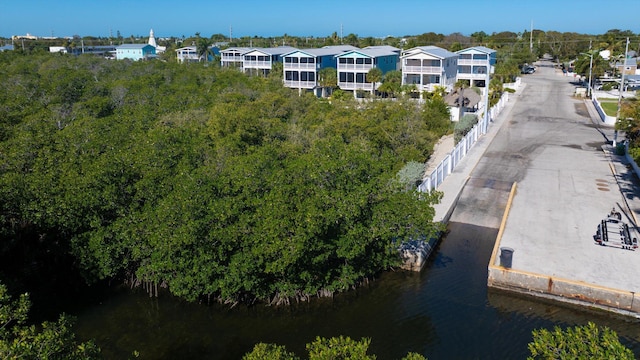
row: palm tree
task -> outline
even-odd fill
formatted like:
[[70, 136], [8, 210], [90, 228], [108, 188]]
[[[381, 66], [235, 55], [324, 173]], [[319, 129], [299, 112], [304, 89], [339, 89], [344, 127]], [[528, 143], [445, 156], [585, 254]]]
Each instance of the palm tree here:
[[206, 63], [208, 61], [208, 57], [211, 52], [210, 47], [212, 43], [211, 39], [207, 38], [201, 37], [199, 32], [197, 32], [196, 35], [197, 39], [196, 40], [196, 51], [200, 62], [203, 58]]
[[337, 85], [337, 71], [333, 68], [327, 67], [319, 70], [318, 75], [318, 83], [322, 88], [322, 98], [326, 97], [326, 89], [334, 89]]
[[372, 83], [373, 87], [372, 88], [372, 94], [375, 95], [376, 88], [376, 84], [382, 81], [382, 76], [383, 76], [382, 72], [379, 68], [375, 67], [372, 67], [368, 72], [366, 77], [368, 81]]

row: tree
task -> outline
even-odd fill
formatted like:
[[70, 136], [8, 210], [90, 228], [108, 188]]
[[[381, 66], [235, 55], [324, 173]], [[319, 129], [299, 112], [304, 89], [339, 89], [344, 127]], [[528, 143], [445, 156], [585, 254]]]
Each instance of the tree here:
[[402, 82], [402, 72], [398, 70], [394, 70], [387, 72], [384, 76], [382, 84], [378, 89], [379, 91], [387, 94], [392, 97], [396, 97], [401, 92]]
[[383, 76], [382, 72], [379, 68], [375, 67], [372, 67], [368, 72], [366, 77], [367, 81], [371, 83], [372, 85], [372, 94], [375, 94], [377, 84], [381, 82], [382, 80], [382, 76]]
[[[371, 340], [367, 338], [359, 340], [353, 340], [349, 337], [340, 336], [338, 337], [326, 338], [318, 337], [311, 343], [306, 344], [306, 348], [309, 354], [308, 360], [346, 360], [350, 359], [357, 360], [373, 360], [377, 358], [376, 356], [367, 354]], [[252, 351], [243, 356], [243, 360], [301, 360], [295, 354], [288, 352], [284, 346], [270, 344], [260, 343], [255, 345]], [[401, 359], [404, 360], [426, 360], [425, 356], [411, 352]]]
[[292, 353], [287, 351], [285, 347], [273, 344], [258, 343], [260, 344], [256, 344], [251, 352], [244, 355], [242, 359], [245, 360], [299, 360], [299, 358]]
[[600, 328], [590, 321], [587, 325], [577, 326], [564, 330], [556, 326], [552, 332], [546, 329], [534, 330], [532, 333], [533, 337], [533, 341], [527, 345], [532, 355], [527, 358], [531, 360], [538, 359], [582, 359], [586, 360], [591, 359], [634, 359], [633, 352], [620, 343], [617, 334], [609, 328]]
[[71, 320], [63, 315], [55, 322], [44, 322], [39, 330], [34, 326], [25, 325], [30, 305], [28, 294], [23, 294], [17, 299], [12, 299], [8, 293], [5, 285], [0, 282], [0, 358], [5, 359], [91, 359], [96, 358], [101, 350], [91, 342], [77, 343], [74, 334], [71, 330]]
[[212, 42], [210, 38], [201, 37], [199, 31], [196, 35], [196, 51], [200, 62], [201, 61], [208, 62], [211, 51], [210, 46], [211, 48]]
[[337, 86], [337, 69], [329, 67], [325, 67], [318, 71], [318, 83], [322, 88], [322, 97], [326, 97], [327, 94], [325, 89], [329, 89], [329, 95]]

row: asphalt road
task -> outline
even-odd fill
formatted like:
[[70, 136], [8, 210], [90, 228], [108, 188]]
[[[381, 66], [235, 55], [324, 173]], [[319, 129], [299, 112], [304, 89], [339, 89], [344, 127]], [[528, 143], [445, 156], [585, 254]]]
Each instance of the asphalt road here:
[[[490, 227], [499, 227], [511, 186], [515, 182], [521, 183], [526, 179], [532, 167], [550, 150], [556, 152], [556, 161], [565, 158], [569, 161], [573, 160], [568, 151], [602, 152], [601, 146], [613, 138], [613, 129], [597, 125], [592, 122], [583, 100], [573, 96], [575, 86], [571, 83], [571, 79], [558, 74], [550, 62], [540, 62], [536, 73], [523, 76], [524, 91], [518, 95], [512, 108], [495, 136], [471, 173], [470, 178], [463, 190], [450, 220]], [[557, 210], [557, 216], [562, 217], [567, 210], [563, 208], [563, 204], [550, 198], [549, 208]], [[560, 172], [564, 164], [541, 163], [542, 167], [560, 166]], [[553, 213], [543, 215], [553, 217]], [[557, 172], [549, 176], [558, 176]]]

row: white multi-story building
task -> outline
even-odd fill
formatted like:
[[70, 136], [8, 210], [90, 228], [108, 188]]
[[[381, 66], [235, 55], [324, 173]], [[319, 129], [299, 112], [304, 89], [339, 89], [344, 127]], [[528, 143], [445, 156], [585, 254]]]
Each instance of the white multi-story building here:
[[405, 50], [400, 56], [402, 64], [402, 85], [414, 84], [419, 92], [428, 91], [433, 91], [436, 86], [444, 87], [449, 93], [455, 84], [458, 64], [458, 54], [449, 51], [435, 46], [423, 46]]
[[457, 80], [469, 80], [471, 87], [485, 87], [485, 83], [491, 73], [492, 66], [494, 66], [496, 62], [496, 50], [495, 50], [481, 46], [477, 46], [458, 51], [455, 53], [459, 55], [458, 61]]
[[290, 52], [296, 50], [295, 48], [287, 46], [281, 46], [283, 47], [263, 48], [255, 48], [248, 51], [243, 54], [242, 68], [245, 73], [268, 75], [272, 68], [272, 65], [277, 62], [282, 62], [282, 55]]
[[302, 90], [315, 90], [319, 87], [318, 80], [318, 73], [321, 69], [328, 68], [337, 69], [337, 62], [335, 56], [351, 50], [358, 49], [350, 45], [339, 45], [337, 46], [327, 46], [320, 48], [296, 50], [290, 52], [282, 55], [283, 60], [284, 84], [287, 87]]

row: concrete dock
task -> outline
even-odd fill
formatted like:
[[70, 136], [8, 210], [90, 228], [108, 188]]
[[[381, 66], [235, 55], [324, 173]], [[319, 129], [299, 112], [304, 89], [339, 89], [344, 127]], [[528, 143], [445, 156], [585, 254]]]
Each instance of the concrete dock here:
[[[598, 224], [614, 208], [629, 226], [632, 236], [640, 239], [637, 219], [640, 215], [640, 187], [637, 177], [623, 156], [615, 155], [611, 141], [614, 137], [613, 129], [602, 124], [592, 104], [570, 96], [571, 82], [554, 73], [552, 68], [542, 68], [541, 73], [524, 80], [525, 88], [516, 93], [511, 102], [494, 122], [488, 132], [439, 188], [444, 194], [442, 201], [436, 208], [436, 220], [447, 221], [466, 185], [473, 179], [511, 184], [503, 214], [499, 220], [499, 231], [488, 267], [488, 286], [497, 288], [602, 309], [640, 318], [640, 299], [635, 299], [640, 290], [640, 249], [631, 250], [613, 246], [600, 246], [593, 240]], [[548, 103], [549, 88], [567, 92], [566, 103]], [[488, 168], [500, 166], [504, 163], [504, 180], [495, 174], [491, 177]], [[510, 161], [478, 165], [499, 155]], [[530, 105], [513, 108], [525, 96]], [[537, 97], [541, 107], [549, 106], [553, 109], [533, 109]], [[513, 252], [510, 259], [506, 259], [510, 248]], [[524, 143], [519, 149], [516, 143]], [[554, 110], [555, 117], [548, 114]]]

